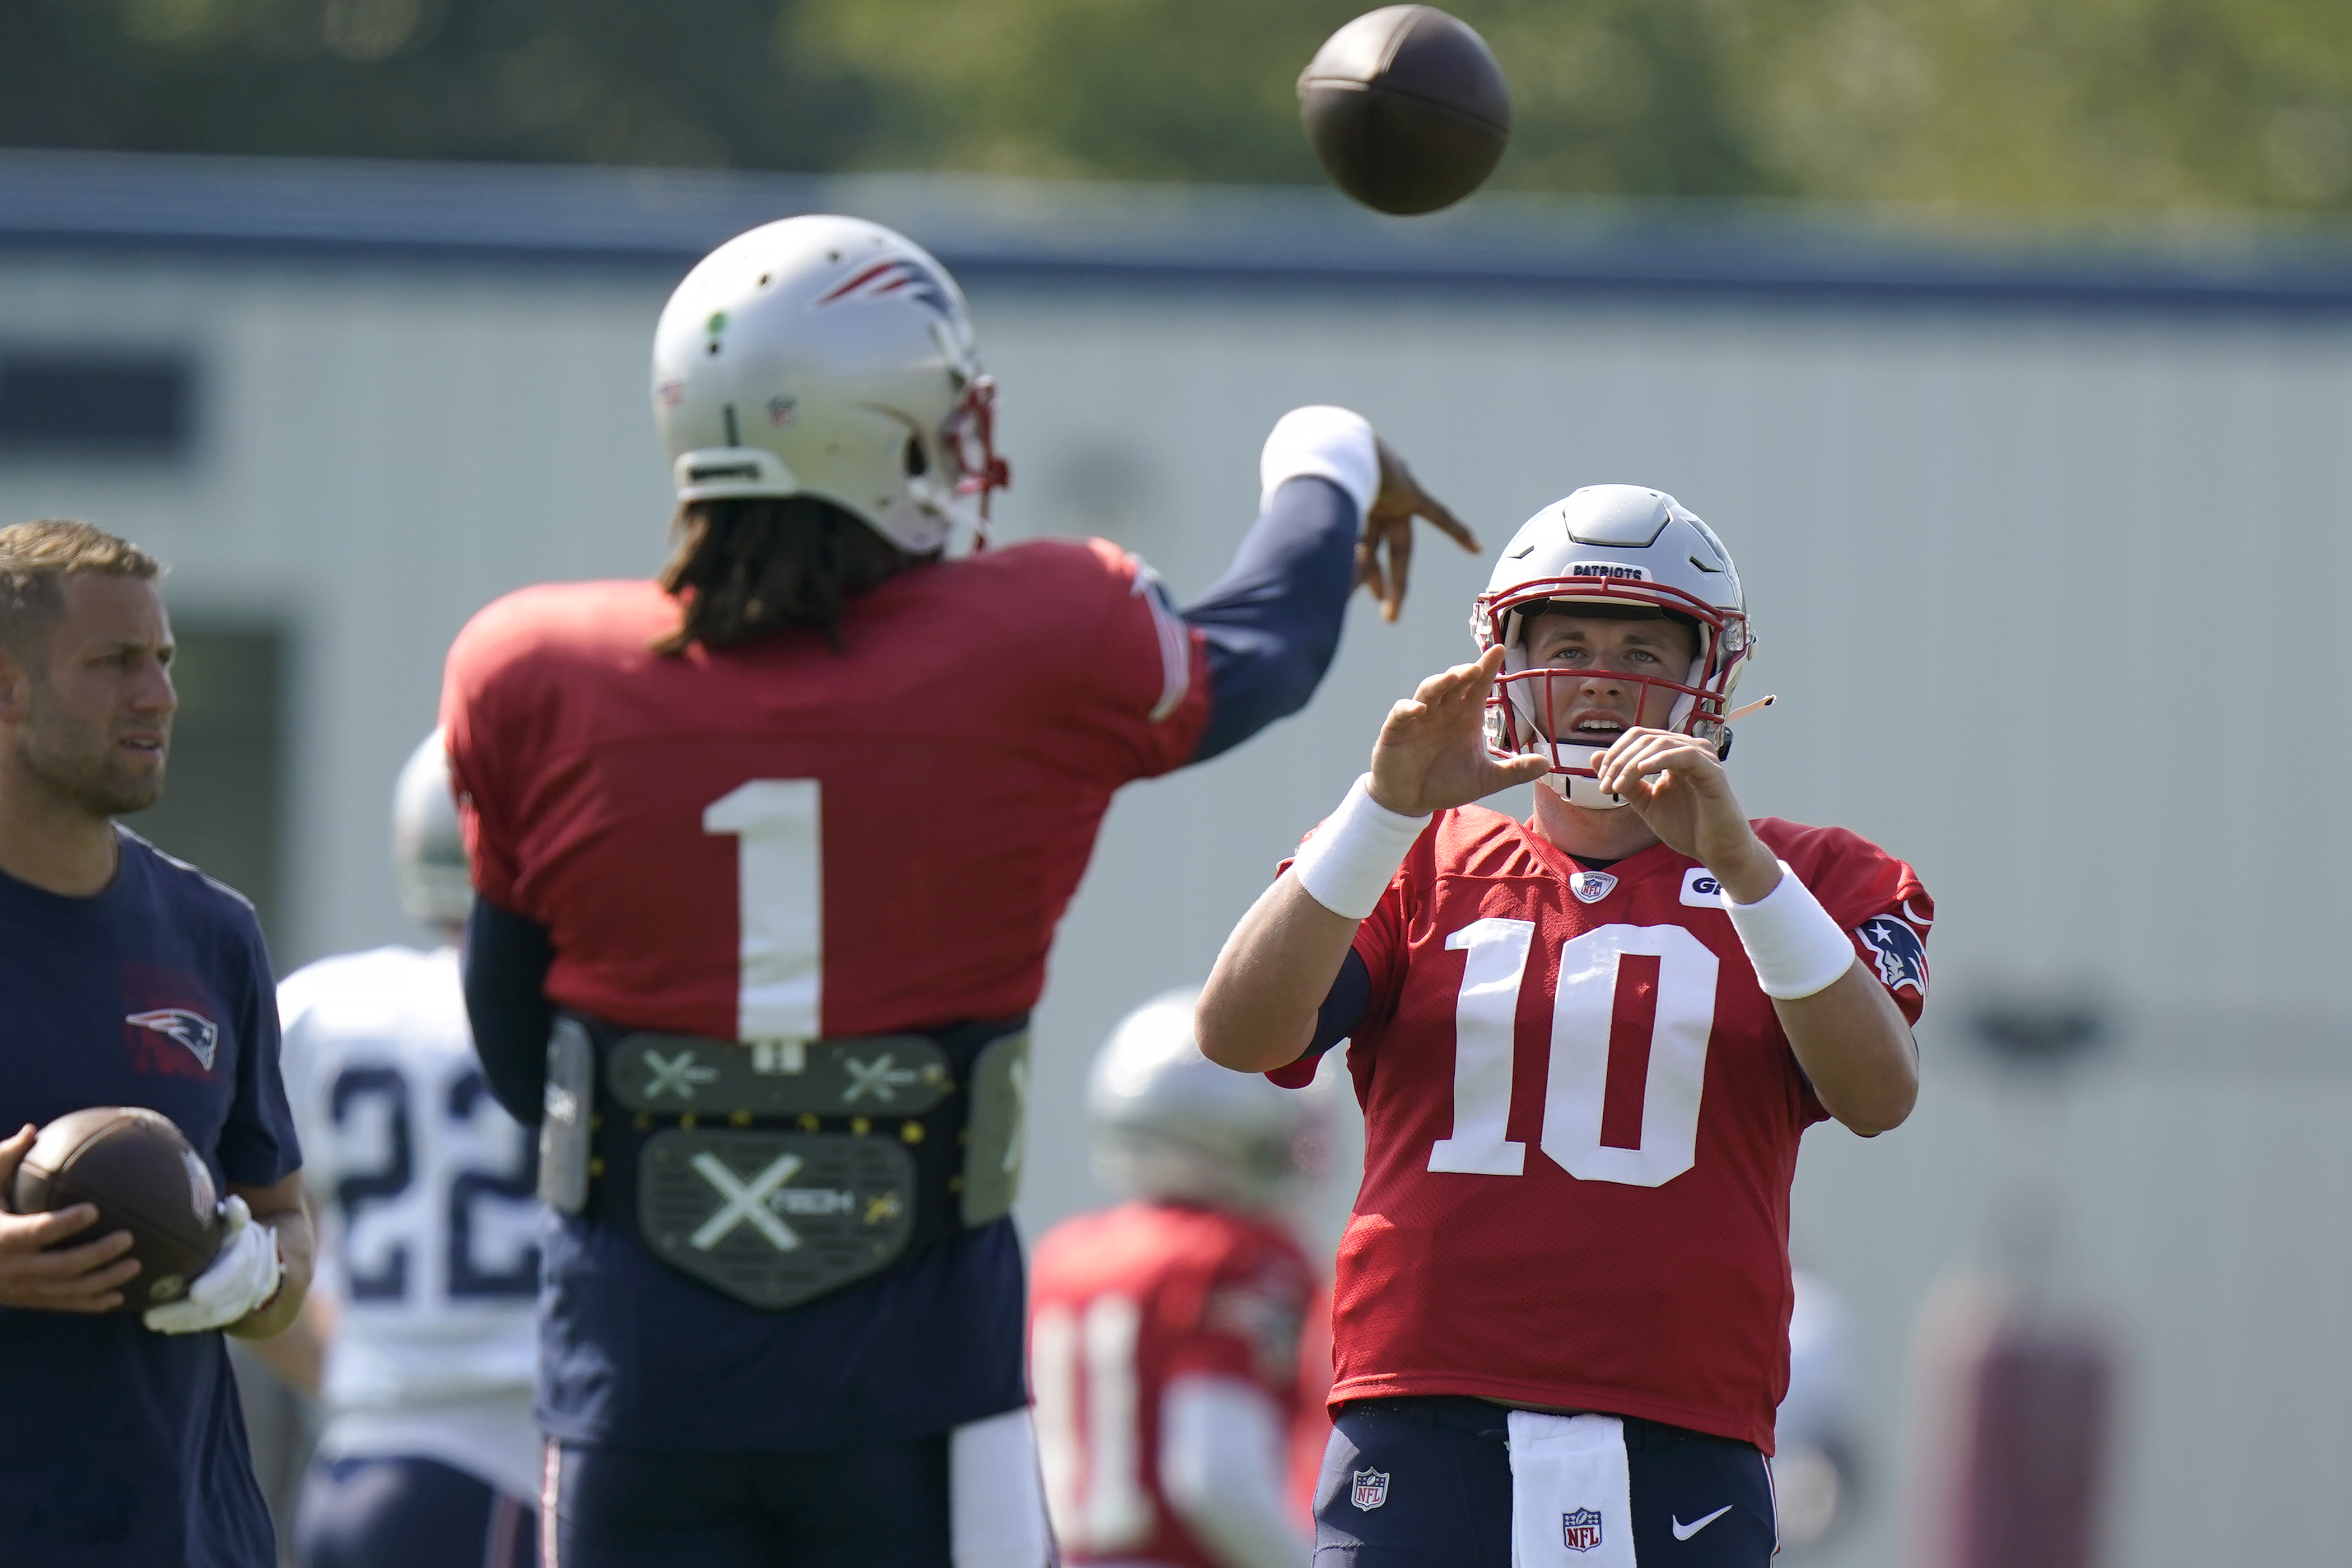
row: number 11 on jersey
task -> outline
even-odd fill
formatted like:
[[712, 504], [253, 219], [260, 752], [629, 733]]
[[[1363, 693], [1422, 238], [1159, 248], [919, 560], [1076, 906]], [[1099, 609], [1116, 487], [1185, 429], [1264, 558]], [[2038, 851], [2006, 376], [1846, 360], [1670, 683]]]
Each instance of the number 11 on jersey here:
[[701, 824], [707, 834], [738, 838], [740, 943], [738, 1040], [814, 1039], [821, 1036], [822, 931], [822, 824], [819, 780], [751, 780], [706, 807]]

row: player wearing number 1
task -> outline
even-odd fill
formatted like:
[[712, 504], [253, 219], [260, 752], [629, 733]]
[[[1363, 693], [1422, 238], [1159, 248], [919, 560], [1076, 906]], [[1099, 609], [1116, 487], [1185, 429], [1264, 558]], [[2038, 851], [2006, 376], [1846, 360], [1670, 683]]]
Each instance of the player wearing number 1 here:
[[[1915, 1022], [1928, 984], [1922, 943], [1933, 907], [1911, 869], [1846, 830], [1744, 818], [1726, 772], [1727, 698], [1754, 646], [1736, 569], [1713, 531], [1663, 492], [1614, 484], [1581, 489], [1530, 519], [1507, 550], [1474, 616], [1481, 658], [1427, 680], [1385, 721], [1368, 773], [1230, 937], [1198, 1008], [1202, 1049], [1224, 1065], [1297, 1082], [1343, 1037], [1367, 1120], [1366, 1177], [1339, 1257], [1334, 1316], [1336, 1424], [1318, 1496], [1318, 1551], [1362, 1568], [1410, 1563], [1530, 1568], [1761, 1568], [1776, 1547], [1767, 1467], [1789, 1356], [1788, 1202], [1801, 1134], [1828, 1115], [1869, 1136], [1904, 1121], [1916, 1094]], [[1546, 782], [1525, 825], [1469, 803], [1532, 777]]]
[[551, 1439], [545, 1527], [565, 1568], [677, 1563], [1035, 1568], [1049, 1552], [1025, 1405], [1021, 1257], [1008, 1215], [1018, 1174], [1026, 1015], [1041, 993], [1047, 946], [1118, 786], [1216, 755], [1307, 700], [1335, 648], [1348, 597], [1367, 578], [1395, 613], [1416, 513], [1471, 543], [1358, 416], [1332, 407], [1294, 411], [1261, 455], [1262, 511], [1225, 580], [1181, 611], [1145, 564], [1110, 543], [1039, 541], [947, 557], [950, 529], [977, 529], [1007, 469], [992, 447], [993, 384], [981, 372], [962, 295], [938, 262], [901, 237], [855, 218], [800, 217], [764, 226], [719, 247], [683, 281], [656, 327], [652, 389], [680, 501], [677, 548], [660, 580], [531, 588], [482, 611], [450, 651], [443, 709], [480, 897], [468, 934], [466, 988], [485, 1071], [503, 1104], [542, 1127], [541, 1191], [561, 1215], [544, 1250], [540, 1418]]

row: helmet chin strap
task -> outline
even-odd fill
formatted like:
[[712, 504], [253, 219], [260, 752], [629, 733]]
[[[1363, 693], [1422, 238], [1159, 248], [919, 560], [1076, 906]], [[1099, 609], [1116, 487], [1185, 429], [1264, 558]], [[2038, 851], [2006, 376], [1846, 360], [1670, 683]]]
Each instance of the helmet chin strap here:
[[[1572, 805], [1597, 810], [1622, 808], [1628, 804], [1622, 795], [1602, 791], [1595, 779], [1580, 774], [1565, 774], [1554, 772], [1542, 775], [1542, 782]], [[1554, 742], [1550, 751], [1556, 764], [1590, 767], [1605, 747]]]

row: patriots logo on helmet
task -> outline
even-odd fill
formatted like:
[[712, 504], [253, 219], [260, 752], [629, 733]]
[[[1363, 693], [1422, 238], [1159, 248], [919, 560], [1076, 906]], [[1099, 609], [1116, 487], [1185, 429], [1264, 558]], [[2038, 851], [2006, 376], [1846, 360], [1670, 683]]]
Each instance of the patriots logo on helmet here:
[[212, 1069], [216, 1053], [218, 1026], [200, 1014], [185, 1008], [163, 1008], [126, 1016], [126, 1023], [153, 1031], [179, 1043], [193, 1054], [206, 1071]]
[[1854, 933], [1871, 954], [1882, 982], [1891, 992], [1908, 988], [1924, 998], [1929, 981], [1923, 942], [1914, 928], [1894, 915], [1879, 915], [1864, 923]]
[[866, 300], [898, 296], [916, 300], [952, 322], [954, 316], [952, 299], [945, 281], [913, 258], [901, 256], [878, 262], [856, 273], [814, 301], [820, 307], [848, 300]]

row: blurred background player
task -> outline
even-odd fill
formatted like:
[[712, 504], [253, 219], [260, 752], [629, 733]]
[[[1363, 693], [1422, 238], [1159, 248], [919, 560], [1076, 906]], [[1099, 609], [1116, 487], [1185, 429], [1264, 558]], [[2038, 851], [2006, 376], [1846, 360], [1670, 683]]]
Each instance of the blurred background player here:
[[1851, 1315], [1836, 1291], [1819, 1276], [1799, 1268], [1793, 1271], [1788, 1388], [1777, 1410], [1771, 1469], [1783, 1557], [1800, 1563], [1834, 1541], [1853, 1518], [1861, 1488], [1868, 1483], [1861, 1464], [1862, 1440], [1856, 1404]]
[[1324, 1305], [1314, 1269], [1292, 1228], [1320, 1146], [1313, 1101], [1208, 1063], [1192, 1041], [1193, 990], [1169, 992], [1129, 1015], [1096, 1057], [1087, 1098], [1099, 1180], [1129, 1202], [1059, 1224], [1038, 1242], [1032, 1262], [1030, 1348], [1039, 1449], [1055, 1535], [1066, 1561], [1173, 1568], [1295, 1568], [1312, 1554], [1311, 1517], [1288, 1487], [1289, 1446], [1303, 1413], [1320, 1418], [1320, 1389], [1308, 1393], [1302, 1376], [1302, 1329]]
[[323, 1280], [299, 1328], [268, 1345], [272, 1367], [322, 1399], [327, 1423], [300, 1496], [294, 1542], [303, 1568], [411, 1568], [438, 1564], [522, 1568], [537, 1561], [536, 1490], [542, 1459], [530, 1405], [536, 1361], [537, 1231], [543, 1211], [533, 1195], [535, 1145], [487, 1092], [467, 1025], [457, 945], [472, 898], [442, 738], [436, 730], [412, 754], [397, 782], [392, 822], [395, 873], [404, 910], [438, 939], [430, 952], [398, 945], [320, 960], [291, 974], [279, 987], [288, 1086], [308, 1152], [310, 1189], [325, 1214]]
[[1027, 1405], [1021, 1253], [1009, 1218], [1019, 1175], [1027, 1026], [1054, 932], [1118, 786], [1217, 755], [1307, 701], [1336, 649], [1348, 597], [1361, 580], [1397, 613], [1417, 514], [1475, 548], [1355, 414], [1321, 406], [1286, 415], [1261, 453], [1261, 511], [1224, 579], [1181, 612], [1145, 563], [1109, 542], [1040, 540], [947, 558], [950, 532], [978, 533], [1008, 469], [993, 449], [994, 399], [961, 291], [936, 260], [899, 235], [856, 218], [807, 216], [761, 226], [719, 247], [679, 285], [656, 326], [651, 392], [679, 499], [674, 553], [657, 580], [533, 587], [481, 611], [450, 650], [443, 710], [479, 898], [467, 936], [466, 994], [487, 1077], [503, 1105], [542, 1126], [541, 1189], [561, 1215], [547, 1235], [539, 1413], [548, 1432], [551, 1551], [568, 1568], [677, 1563], [1036, 1568], [1049, 1551]]

